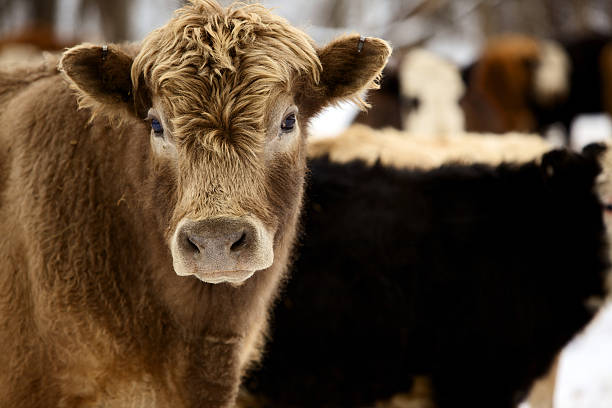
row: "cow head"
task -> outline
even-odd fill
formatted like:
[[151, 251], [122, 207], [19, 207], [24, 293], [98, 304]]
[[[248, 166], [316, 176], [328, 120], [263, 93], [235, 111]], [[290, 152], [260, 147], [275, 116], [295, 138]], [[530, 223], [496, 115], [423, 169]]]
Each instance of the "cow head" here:
[[258, 271], [269, 268], [275, 260], [275, 251], [295, 225], [300, 206], [305, 168], [305, 132], [309, 119], [327, 104], [346, 99], [358, 100], [363, 89], [373, 88], [390, 53], [388, 45], [382, 40], [349, 34], [317, 50], [308, 36], [259, 5], [242, 5], [225, 9], [211, 0], [194, 0], [177, 11], [171, 21], [146, 37], [136, 53], [130, 54], [129, 47], [82, 45], [67, 50], [60, 63], [60, 67], [79, 94], [81, 105], [91, 109], [94, 115], [106, 115], [119, 125], [126, 120], [145, 120], [150, 133], [133, 135], [151, 140], [147, 155], [154, 165], [153, 170], [170, 185], [162, 201], [171, 203], [161, 218], [177, 275], [193, 275], [207, 283], [241, 283]]
[[458, 68], [451, 63], [426, 50], [417, 48], [409, 51], [402, 60], [399, 72], [401, 91], [403, 129], [414, 134], [427, 135], [456, 135], [464, 130], [464, 117], [459, 105], [459, 101], [464, 92], [464, 86]]

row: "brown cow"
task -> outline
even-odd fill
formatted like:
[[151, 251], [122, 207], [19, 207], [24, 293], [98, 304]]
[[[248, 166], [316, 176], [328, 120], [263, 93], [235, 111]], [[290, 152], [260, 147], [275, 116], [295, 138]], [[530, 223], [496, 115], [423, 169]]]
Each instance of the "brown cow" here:
[[532, 73], [537, 65], [540, 48], [537, 40], [527, 36], [519, 35], [505, 35], [489, 40], [479, 60], [474, 66], [470, 75], [468, 88], [462, 102], [466, 117], [466, 127], [468, 131], [483, 132], [494, 132], [499, 133], [511, 131], [533, 132], [537, 130], [535, 119], [530, 108], [530, 98], [533, 86]]
[[461, 102], [466, 116], [466, 130], [478, 132], [495, 132], [522, 131], [544, 133], [552, 124], [559, 124], [568, 135], [573, 120], [581, 114], [607, 112], [611, 113], [612, 105], [607, 103], [606, 88], [611, 81], [609, 71], [610, 63], [606, 63], [606, 45], [612, 41], [612, 36], [595, 34], [570, 40], [550, 41], [517, 34], [506, 34], [489, 40], [477, 62], [463, 72], [468, 83], [467, 92]]
[[349, 35], [316, 49], [309, 37], [259, 5], [243, 5], [224, 9], [211, 0], [193, 0], [161, 28], [150, 34], [139, 47], [79, 45], [65, 52], [60, 62], [63, 77], [54, 66], [0, 74], [0, 263], [0, 407], [129, 407], [227, 407], [233, 404], [242, 375], [258, 354], [269, 308], [288, 263], [300, 210], [305, 170], [305, 132], [309, 119], [325, 105], [344, 99], [358, 100], [361, 90], [374, 87], [391, 50], [383, 40]]

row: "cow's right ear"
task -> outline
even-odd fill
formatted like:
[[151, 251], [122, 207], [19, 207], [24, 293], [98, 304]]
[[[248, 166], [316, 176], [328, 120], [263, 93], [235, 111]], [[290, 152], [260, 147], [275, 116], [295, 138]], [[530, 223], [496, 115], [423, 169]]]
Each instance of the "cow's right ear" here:
[[133, 58], [120, 49], [117, 45], [99, 46], [88, 44], [82, 44], [69, 49], [63, 54], [59, 64], [59, 68], [79, 94], [79, 103], [81, 107], [91, 108], [94, 114], [103, 114], [111, 118], [122, 118], [127, 113], [139, 117], [143, 115], [132, 90], [131, 69]]
[[[345, 100], [361, 101], [360, 97], [365, 90], [378, 88], [377, 81], [391, 53], [391, 48], [386, 41], [371, 37], [362, 37], [357, 34], [341, 36], [327, 45], [317, 50], [322, 69], [320, 75], [319, 83], [305, 85], [299, 97], [303, 105], [307, 107], [307, 115], [315, 114], [325, 106]], [[368, 106], [361, 102], [362, 108]]]

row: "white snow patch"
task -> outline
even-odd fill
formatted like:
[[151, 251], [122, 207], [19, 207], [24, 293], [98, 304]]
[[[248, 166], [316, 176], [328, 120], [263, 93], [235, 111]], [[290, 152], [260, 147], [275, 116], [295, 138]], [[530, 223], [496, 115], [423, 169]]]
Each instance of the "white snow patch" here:
[[591, 114], [587, 115], [579, 115], [572, 123], [570, 130], [571, 137], [570, 142], [571, 147], [575, 150], [580, 150], [585, 146], [591, 143], [609, 141], [607, 140], [612, 140], [612, 118], [607, 114]]
[[157, 0], [136, 0], [132, 6], [131, 11], [130, 26], [130, 34], [133, 40], [141, 40], [153, 30], [163, 25], [172, 17], [173, 11], [179, 7], [179, 1]]
[[451, 61], [460, 67], [465, 67], [474, 61], [478, 56], [480, 52], [481, 44], [472, 38], [466, 38], [465, 36], [451, 35], [440, 36], [429, 40], [425, 47], [439, 56]]
[[349, 127], [359, 112], [359, 110], [353, 103], [342, 103], [337, 106], [329, 107], [325, 109], [318, 115], [311, 120], [309, 128], [309, 139], [315, 139], [336, 136]]
[[560, 359], [556, 390], [554, 399], [556, 408], [610, 408], [612, 401], [612, 303], [608, 303], [598, 314], [592, 323], [565, 348]]

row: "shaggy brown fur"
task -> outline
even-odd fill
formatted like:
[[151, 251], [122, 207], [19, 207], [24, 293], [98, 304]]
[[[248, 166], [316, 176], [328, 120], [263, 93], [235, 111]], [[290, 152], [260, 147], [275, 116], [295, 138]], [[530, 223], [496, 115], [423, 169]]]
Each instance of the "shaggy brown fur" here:
[[[61, 62], [63, 77], [52, 67], [0, 74], [0, 218], [0, 366], [0, 406], [5, 407], [141, 407], [227, 407], [233, 404], [241, 377], [252, 360], [257, 358], [269, 308], [288, 263], [300, 209], [305, 169], [304, 131], [310, 117], [326, 105], [344, 99], [356, 99], [363, 89], [374, 85], [391, 50], [385, 42], [368, 37], [361, 53], [357, 53], [358, 35], [346, 36], [318, 50], [307, 36], [258, 5], [223, 8], [208, 0], [193, 0], [168, 23], [145, 39], [141, 48], [110, 45], [106, 54], [100, 46], [81, 45], [66, 52]], [[274, 263], [238, 286], [206, 283], [192, 277], [176, 276], [168, 241], [182, 216], [201, 219], [246, 213], [257, 217], [274, 232]], [[153, 135], [142, 115], [159, 100], [169, 121], [168, 138], [176, 150], [176, 157], [159, 156], [152, 148]], [[281, 151], [268, 151], [281, 136], [274, 106], [286, 100], [298, 106], [296, 142]]]

